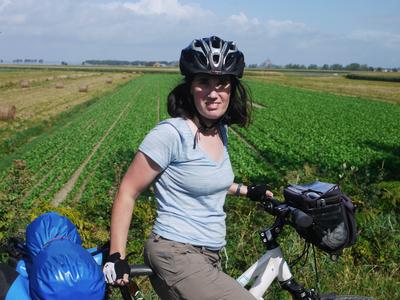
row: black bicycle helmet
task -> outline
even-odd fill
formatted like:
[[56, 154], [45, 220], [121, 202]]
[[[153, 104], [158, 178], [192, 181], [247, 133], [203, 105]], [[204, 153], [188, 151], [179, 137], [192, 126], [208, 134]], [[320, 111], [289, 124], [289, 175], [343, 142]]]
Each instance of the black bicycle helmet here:
[[191, 76], [198, 73], [203, 73], [215, 75], [233, 75], [239, 78], [242, 77], [245, 64], [243, 53], [239, 51], [235, 43], [231, 41], [225, 41], [216, 36], [210, 36], [212, 37], [193, 40], [189, 46], [182, 50], [180, 60], [180, 69], [183, 76]]

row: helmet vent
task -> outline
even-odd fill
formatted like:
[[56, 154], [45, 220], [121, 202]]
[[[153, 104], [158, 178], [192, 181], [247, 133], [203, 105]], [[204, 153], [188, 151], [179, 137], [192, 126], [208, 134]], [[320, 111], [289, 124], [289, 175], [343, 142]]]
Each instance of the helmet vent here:
[[213, 56], [213, 60], [214, 64], [218, 64], [220, 57], [220, 55], [218, 55], [214, 54]]
[[220, 48], [220, 40], [217, 38], [215, 38], [211, 40], [211, 44], [213, 48]]
[[230, 54], [226, 57], [225, 61], [225, 65], [228, 66], [229, 66], [234, 63], [234, 56], [231, 54]]
[[202, 47], [202, 45], [201, 41], [197, 40], [195, 40], [194, 46], [197, 47]]
[[206, 57], [202, 56], [204, 55], [200, 55], [196, 57], [199, 59], [199, 60], [201, 64], [202, 65], [206, 66], [208, 63]]

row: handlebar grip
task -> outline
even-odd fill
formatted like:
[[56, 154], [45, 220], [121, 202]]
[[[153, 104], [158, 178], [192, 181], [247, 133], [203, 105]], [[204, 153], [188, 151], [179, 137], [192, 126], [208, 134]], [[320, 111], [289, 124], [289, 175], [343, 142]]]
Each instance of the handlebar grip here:
[[292, 222], [297, 226], [304, 228], [306, 228], [312, 225], [313, 221], [313, 218], [299, 209], [293, 208], [291, 210], [291, 214]]

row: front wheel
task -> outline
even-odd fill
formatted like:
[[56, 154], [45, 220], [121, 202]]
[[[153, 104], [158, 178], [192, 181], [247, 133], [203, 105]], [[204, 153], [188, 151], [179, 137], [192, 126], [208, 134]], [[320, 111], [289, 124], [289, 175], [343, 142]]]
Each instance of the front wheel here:
[[325, 294], [327, 295], [322, 295], [320, 296], [320, 300], [373, 300], [373, 298], [369, 297], [353, 295], [341, 295], [329, 294]]

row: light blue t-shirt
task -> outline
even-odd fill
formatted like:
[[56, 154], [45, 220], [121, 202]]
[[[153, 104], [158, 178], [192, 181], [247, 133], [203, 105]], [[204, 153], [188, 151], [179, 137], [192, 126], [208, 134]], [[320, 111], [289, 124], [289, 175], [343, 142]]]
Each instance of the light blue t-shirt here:
[[233, 181], [234, 177], [227, 149], [227, 127], [220, 127], [224, 146], [223, 160], [219, 162], [214, 161], [202, 150], [198, 144], [194, 148], [194, 135], [187, 122], [182, 118], [172, 118], [161, 122], [146, 136], [139, 149], [143, 153], [153, 160], [162, 170], [155, 180], [155, 195], [157, 202], [157, 217], [153, 228], [153, 232], [165, 238], [179, 242], [202, 246], [216, 250], [225, 246], [226, 227], [225, 222], [226, 215], [223, 208], [227, 192]]

